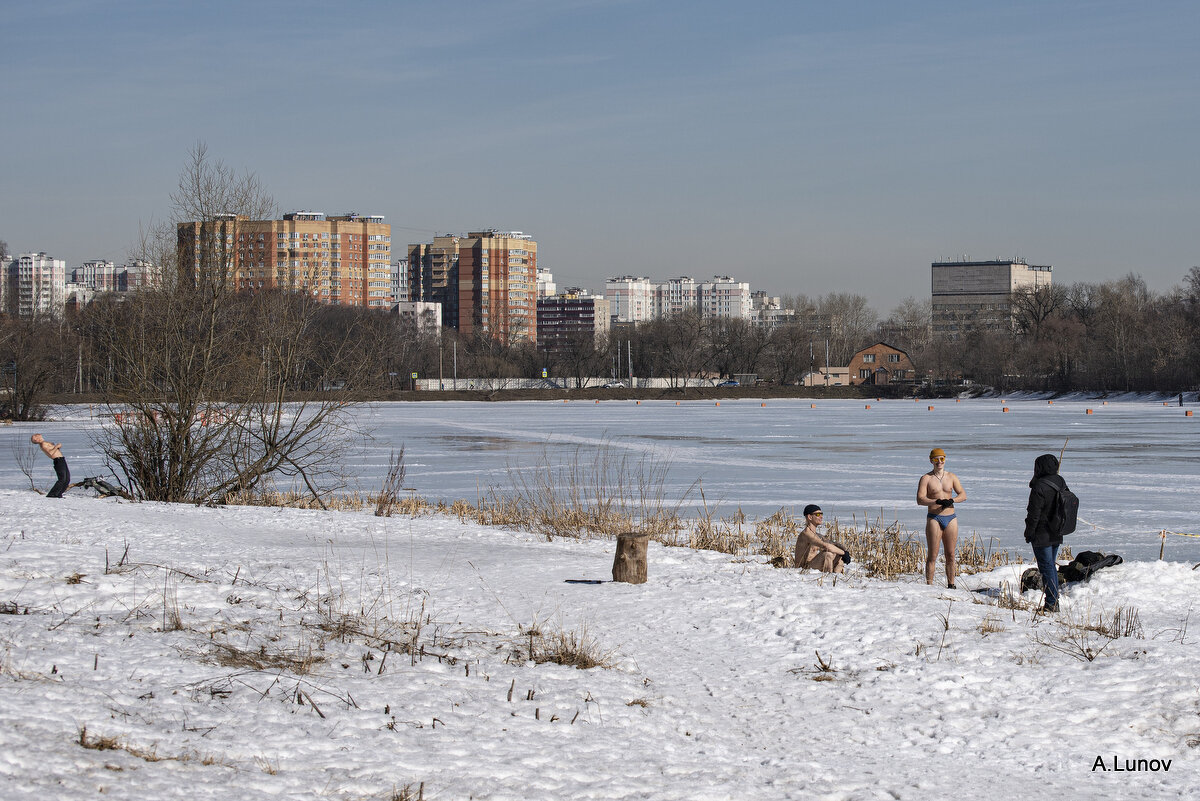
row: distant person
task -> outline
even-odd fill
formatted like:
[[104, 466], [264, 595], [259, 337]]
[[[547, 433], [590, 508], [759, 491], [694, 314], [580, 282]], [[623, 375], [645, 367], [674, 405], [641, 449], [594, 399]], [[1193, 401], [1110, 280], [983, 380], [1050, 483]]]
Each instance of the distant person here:
[[47, 498], [61, 498], [64, 492], [68, 488], [70, 481], [70, 475], [66, 460], [61, 451], [61, 443], [50, 443], [45, 440], [42, 434], [36, 433], [31, 436], [31, 442], [39, 446], [45, 455], [52, 459], [57, 478], [56, 482], [47, 494]]
[[1068, 488], [1065, 481], [1059, 474], [1059, 460], [1052, 454], [1045, 454], [1036, 458], [1033, 477], [1029, 483], [1030, 490], [1025, 524], [1024, 539], [1031, 544], [1041, 577], [1045, 595], [1044, 612], [1059, 612], [1059, 587], [1056, 557], [1063, 540], [1062, 533], [1056, 529], [1057, 521], [1053, 520], [1058, 494]]
[[958, 526], [954, 503], [964, 501], [967, 497], [957, 476], [953, 473], [945, 470], [946, 456], [943, 448], [933, 448], [928, 458], [934, 468], [920, 478], [916, 503], [927, 508], [927, 515], [925, 531], [927, 540], [927, 555], [925, 569], [926, 584], [932, 584], [936, 568], [939, 544], [945, 555], [947, 586], [951, 589], [956, 588], [956, 545]]
[[844, 564], [847, 560], [847, 552], [837, 544], [828, 542], [821, 538], [817, 532], [818, 527], [823, 523], [823, 511], [815, 504], [809, 504], [804, 508], [805, 526], [798, 536], [795, 548], [794, 561], [795, 568], [810, 568], [829, 573], [844, 573]]

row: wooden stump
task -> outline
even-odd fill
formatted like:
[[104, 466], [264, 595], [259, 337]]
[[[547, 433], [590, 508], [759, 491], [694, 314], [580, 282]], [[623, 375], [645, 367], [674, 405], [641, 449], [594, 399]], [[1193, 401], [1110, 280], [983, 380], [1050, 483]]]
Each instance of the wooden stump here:
[[616, 552], [613, 565], [613, 581], [635, 584], [645, 583], [647, 579], [647, 548], [650, 534], [629, 532], [619, 534], [617, 539]]

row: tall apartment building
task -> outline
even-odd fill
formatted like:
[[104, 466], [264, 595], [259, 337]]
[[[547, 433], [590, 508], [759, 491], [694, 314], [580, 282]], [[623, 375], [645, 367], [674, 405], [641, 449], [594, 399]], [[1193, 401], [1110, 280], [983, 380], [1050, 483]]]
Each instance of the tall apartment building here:
[[938, 334], [956, 334], [968, 325], [992, 328], [1011, 328], [1014, 323], [1012, 297], [1019, 291], [1052, 286], [1052, 266], [1028, 265], [1023, 259], [983, 261], [951, 260], [931, 263], [933, 333]]
[[24, 317], [42, 314], [60, 315], [63, 311], [67, 273], [65, 261], [52, 258], [43, 252], [20, 254], [6, 266], [4, 278], [3, 307], [6, 311], [14, 312]]
[[392, 305], [391, 254], [390, 228], [382, 216], [353, 214], [328, 216], [320, 212], [303, 211], [285, 214], [281, 220], [251, 220], [241, 215], [223, 215], [213, 221], [181, 223], [178, 227], [178, 251], [180, 267], [184, 272], [216, 271], [235, 288], [246, 290], [281, 288], [309, 293], [323, 303], [389, 309]]
[[610, 305], [611, 322], [616, 323], [636, 323], [651, 320], [655, 315], [655, 286], [648, 277], [625, 276], [607, 278], [604, 294]]
[[441, 302], [444, 324], [468, 336], [479, 332], [506, 341], [521, 339], [537, 340], [537, 243], [529, 236], [518, 231], [504, 232], [490, 229], [466, 234], [437, 236], [431, 244], [409, 244], [408, 249], [410, 301]]
[[698, 290], [698, 302], [701, 315], [706, 318], [719, 317], [735, 318], [749, 320], [752, 314], [752, 294], [748, 282], [738, 282], [727, 276], [715, 276], [711, 281], [700, 282]]
[[581, 288], [568, 288], [563, 293], [537, 299], [537, 346], [539, 351], [552, 352], [566, 350], [583, 336], [594, 342], [610, 331], [610, 303], [605, 297], [593, 295]]

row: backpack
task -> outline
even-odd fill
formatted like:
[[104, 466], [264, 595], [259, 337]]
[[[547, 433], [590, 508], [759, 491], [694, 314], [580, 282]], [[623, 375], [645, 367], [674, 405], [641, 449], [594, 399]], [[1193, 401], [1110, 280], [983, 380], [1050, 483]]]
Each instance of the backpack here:
[[1061, 490], [1056, 488], [1056, 495], [1053, 504], [1053, 510], [1047, 525], [1048, 530], [1056, 536], [1060, 536], [1072, 533], [1076, 530], [1079, 504], [1079, 497], [1065, 485]]

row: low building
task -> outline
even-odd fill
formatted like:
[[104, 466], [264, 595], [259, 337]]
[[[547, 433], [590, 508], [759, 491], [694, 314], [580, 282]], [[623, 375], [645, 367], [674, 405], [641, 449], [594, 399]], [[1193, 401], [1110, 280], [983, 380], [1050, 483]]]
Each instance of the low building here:
[[852, 385], [883, 385], [910, 382], [916, 379], [915, 367], [906, 352], [881, 341], [855, 353], [846, 369], [849, 375], [849, 380]]
[[827, 367], [805, 372], [801, 378], [801, 384], [806, 387], [816, 387], [849, 386], [851, 382], [848, 367]]

